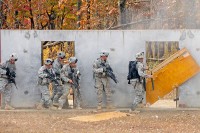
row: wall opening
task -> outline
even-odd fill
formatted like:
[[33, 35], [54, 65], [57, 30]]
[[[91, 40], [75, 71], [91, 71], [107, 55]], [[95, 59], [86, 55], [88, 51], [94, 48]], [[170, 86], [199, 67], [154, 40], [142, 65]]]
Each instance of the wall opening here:
[[[146, 44], [146, 61], [147, 65], [151, 71], [154, 68], [159, 64], [169, 57], [175, 53], [179, 50], [179, 42], [177, 41], [147, 41]], [[168, 94], [162, 99], [155, 103], [152, 107], [177, 107], [177, 101], [178, 93], [178, 89], [175, 89]], [[147, 96], [148, 98], [148, 95]]]
[[[45, 59], [49, 58], [53, 59], [53, 60], [57, 58], [57, 54], [60, 50], [61, 51], [65, 52], [66, 56], [65, 61], [64, 59], [64, 64], [68, 63], [68, 59], [73, 56], [75, 56], [75, 42], [73, 41], [42, 41], [41, 44], [41, 48], [42, 46], [41, 51], [42, 49], [41, 54], [41, 65], [43, 65]], [[71, 94], [70, 92], [71, 95], [68, 96], [69, 101], [72, 101], [73, 99], [73, 94], [70, 90]], [[49, 85], [50, 95], [52, 95], [52, 84]], [[72, 103], [74, 102], [70, 102], [68, 103]], [[68, 106], [67, 104], [66, 106]]]

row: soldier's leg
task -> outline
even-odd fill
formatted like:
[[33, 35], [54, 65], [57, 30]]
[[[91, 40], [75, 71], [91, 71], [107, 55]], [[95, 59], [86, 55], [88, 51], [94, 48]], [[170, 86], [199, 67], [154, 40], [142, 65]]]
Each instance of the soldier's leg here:
[[[58, 98], [55, 98], [55, 97], [57, 93], [58, 92], [57, 87], [53, 81], [52, 86], [52, 94], [51, 99], [53, 102], [54, 103], [58, 103]], [[56, 100], [57, 100], [57, 101], [56, 102]]]
[[7, 83], [5, 90], [4, 89], [5, 103], [6, 105], [10, 105], [11, 97], [12, 89], [12, 85], [10, 82], [8, 85]]
[[36, 105], [36, 109], [40, 110], [43, 109], [44, 109], [45, 100], [44, 95], [45, 92], [44, 91], [46, 87], [47, 86], [41, 85], [38, 86], [38, 87], [40, 91], [41, 95], [40, 103]]
[[73, 106], [77, 109], [82, 109], [80, 106], [81, 99], [80, 98], [80, 92], [78, 92], [77, 88], [74, 88], [73, 86], [74, 94], [74, 102], [75, 106]]
[[55, 84], [53, 82], [52, 84], [52, 92], [51, 99], [53, 102], [53, 99], [56, 93], [57, 93], [55, 88]]
[[4, 84], [7, 84], [5, 86], [4, 93], [3, 91], [4, 95], [5, 109], [8, 110], [12, 110], [16, 108], [14, 108], [10, 105], [11, 99], [12, 89], [12, 85], [10, 82], [9, 85], [5, 79]]
[[56, 84], [54, 82], [53, 85], [54, 86], [53, 89], [54, 90], [53, 93], [54, 91], [52, 99], [53, 103], [53, 105], [58, 106], [59, 106], [59, 102], [58, 101], [61, 96], [62, 96], [63, 92], [63, 87], [61, 86], [54, 85]]
[[5, 79], [1, 78], [0, 79], [0, 93], [2, 93], [2, 97], [3, 96], [1, 108], [4, 109], [5, 108], [5, 104], [4, 93], [5, 87], [7, 83]]
[[134, 101], [133, 100], [132, 110], [134, 110], [143, 99], [144, 93], [143, 87], [142, 83], [136, 82], [135, 89], [135, 93], [136, 95]]
[[104, 87], [105, 90], [106, 98], [106, 105], [107, 109], [109, 109], [113, 108], [111, 97], [111, 91], [110, 84], [107, 78], [103, 78], [105, 79], [102, 79], [102, 81], [104, 85], [105, 89]]
[[103, 90], [103, 84], [101, 78], [96, 77], [95, 80], [95, 87], [97, 88], [97, 92], [98, 104], [97, 109], [100, 110], [102, 109], [102, 104]]
[[45, 107], [49, 107], [52, 106], [51, 97], [50, 99], [50, 94], [48, 86], [42, 86], [41, 85], [40, 90], [42, 94], [41, 104], [45, 106]]
[[62, 94], [60, 98], [59, 99], [59, 109], [62, 109], [64, 105], [66, 102], [67, 101], [68, 101], [69, 90], [71, 86], [69, 84], [65, 84], [61, 87], [63, 87], [62, 90]]

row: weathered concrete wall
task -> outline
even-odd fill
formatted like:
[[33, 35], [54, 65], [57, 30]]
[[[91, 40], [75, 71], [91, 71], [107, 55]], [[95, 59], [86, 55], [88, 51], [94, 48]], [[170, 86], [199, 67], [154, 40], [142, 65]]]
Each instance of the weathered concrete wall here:
[[[116, 85], [111, 81], [112, 85], [112, 89], [116, 91], [112, 97], [116, 106], [123, 107], [129, 107], [134, 96], [134, 90], [128, 85], [126, 80], [128, 69], [128, 64], [129, 60], [135, 60], [135, 54], [140, 51], [145, 51], [145, 41], [179, 41], [180, 48], [187, 47], [198, 63], [200, 64], [200, 30], [191, 30], [195, 38], [189, 38], [188, 34], [180, 39], [183, 31], [173, 30], [160, 30], [152, 31], [154, 30], [144, 31], [32, 31], [22, 30], [24, 31], [13, 30], [15, 31], [7, 30], [1, 30], [1, 49], [2, 61], [8, 59], [10, 53], [15, 52], [19, 55], [19, 59], [17, 62], [17, 82], [19, 90], [13, 89], [12, 104], [16, 107], [33, 107], [35, 103], [40, 100], [40, 94], [37, 85], [37, 72], [41, 65], [41, 41], [75, 41], [75, 55], [79, 60], [78, 65], [82, 73], [81, 85], [81, 89], [84, 105], [92, 107], [96, 105], [96, 91], [94, 87], [94, 83], [92, 71], [92, 64], [97, 57], [100, 50], [104, 49], [110, 52], [109, 60], [120, 83]], [[200, 107], [200, 87], [200, 73], [198, 75], [189, 80], [180, 87], [180, 104], [184, 104], [189, 107]], [[30, 38], [25, 37], [26, 32], [30, 34]], [[28, 94], [24, 93], [28, 90]]]

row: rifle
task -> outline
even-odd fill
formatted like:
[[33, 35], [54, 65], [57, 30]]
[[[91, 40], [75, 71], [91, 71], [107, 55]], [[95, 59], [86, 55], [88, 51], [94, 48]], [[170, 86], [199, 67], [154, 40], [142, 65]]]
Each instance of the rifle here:
[[79, 82], [80, 78], [78, 77], [80, 77], [80, 73], [73, 73], [73, 78], [72, 79], [74, 87], [77, 89], [77, 92], [80, 96], [80, 86]]
[[58, 80], [57, 79], [56, 75], [55, 74], [51, 74], [46, 68], [44, 71], [48, 76], [46, 77], [49, 78], [53, 83], [54, 81], [55, 85], [59, 86], [60, 84]]
[[71, 73], [69, 73], [69, 78], [73, 81], [72, 85], [77, 89], [77, 93], [80, 94], [80, 86], [79, 82], [80, 78], [79, 78], [81, 74], [79, 73], [75, 73], [74, 70], [71, 69]]
[[16, 76], [16, 74], [13, 70], [12, 73], [8, 67], [6, 69], [6, 74], [8, 78], [8, 83], [13, 83], [15, 86], [17, 90], [18, 88], [16, 84], [15, 78]]
[[99, 64], [105, 68], [106, 75], [112, 79], [115, 83], [118, 83], [118, 81], [114, 73], [113, 72], [112, 68], [109, 66], [107, 66], [103, 63]]

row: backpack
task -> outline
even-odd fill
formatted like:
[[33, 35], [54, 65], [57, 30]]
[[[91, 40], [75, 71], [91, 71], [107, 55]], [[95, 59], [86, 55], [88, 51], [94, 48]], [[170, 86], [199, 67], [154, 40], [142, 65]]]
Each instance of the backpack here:
[[130, 61], [129, 64], [129, 70], [127, 78], [128, 81], [129, 79], [129, 83], [131, 79], [139, 79], [140, 77], [138, 73], [138, 71], [136, 67], [137, 61]]

